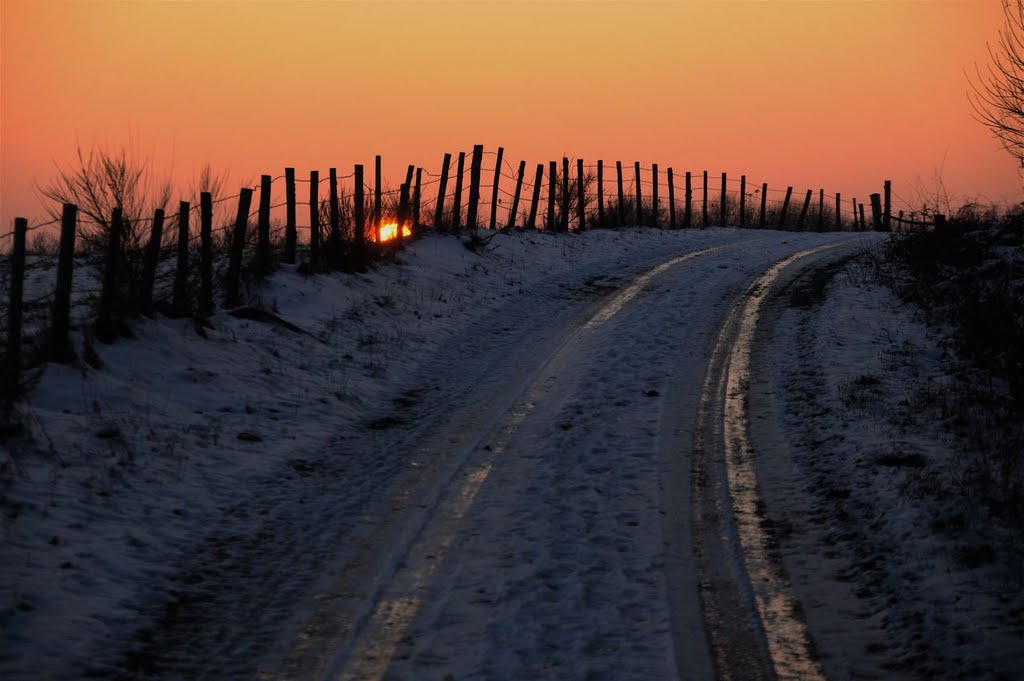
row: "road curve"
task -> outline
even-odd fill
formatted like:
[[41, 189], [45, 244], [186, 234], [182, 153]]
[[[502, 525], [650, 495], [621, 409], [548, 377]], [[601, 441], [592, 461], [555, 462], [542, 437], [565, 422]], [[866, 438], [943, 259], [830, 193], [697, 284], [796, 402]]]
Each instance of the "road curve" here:
[[767, 679], [821, 681], [827, 678], [815, 654], [804, 622], [781, 563], [773, 553], [774, 538], [766, 520], [754, 468], [754, 449], [749, 436], [748, 392], [751, 381], [750, 360], [755, 331], [763, 303], [784, 271], [811, 267], [847, 253], [859, 243], [851, 240], [802, 250], [779, 261], [763, 272], [737, 301], [722, 324], [712, 351], [699, 402], [693, 445], [693, 521], [701, 603], [717, 678], [722, 681]]

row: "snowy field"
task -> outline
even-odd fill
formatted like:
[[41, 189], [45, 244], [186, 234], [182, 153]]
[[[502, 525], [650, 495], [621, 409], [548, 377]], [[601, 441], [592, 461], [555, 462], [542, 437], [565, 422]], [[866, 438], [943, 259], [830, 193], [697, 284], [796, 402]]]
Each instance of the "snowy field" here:
[[[392, 264], [364, 274], [306, 276], [284, 267], [257, 294], [265, 308], [290, 325], [217, 314], [203, 336], [187, 321], [160, 317], [135, 324], [135, 338], [95, 347], [102, 365], [44, 366], [18, 410], [30, 436], [10, 443], [3, 457], [3, 550], [0, 554], [0, 668], [3, 678], [350, 679], [704, 679], [714, 674], [699, 602], [690, 526], [690, 455], [697, 402], [719, 324], [754, 279], [775, 262], [802, 249], [834, 244], [837, 258], [872, 244], [878, 236], [719, 229], [703, 231], [593, 231], [580, 236], [498, 234], [477, 254], [450, 236], [417, 240]], [[927, 421], [897, 432], [884, 422], [904, 398], [903, 340], [914, 344], [915, 377], [945, 380], [930, 335], [880, 290], [845, 270], [808, 301], [779, 294], [758, 333], [750, 397], [758, 478], [786, 571], [806, 614], [809, 634], [830, 678], [1011, 678], [1022, 665], [1020, 592], [1006, 596], [998, 565], [969, 571], [950, 562], [952, 545], [932, 529], [926, 508], [903, 493], [903, 472], [873, 463], [896, 444], [939, 458], [949, 443]], [[787, 292], [802, 285], [796, 268], [776, 287]]]

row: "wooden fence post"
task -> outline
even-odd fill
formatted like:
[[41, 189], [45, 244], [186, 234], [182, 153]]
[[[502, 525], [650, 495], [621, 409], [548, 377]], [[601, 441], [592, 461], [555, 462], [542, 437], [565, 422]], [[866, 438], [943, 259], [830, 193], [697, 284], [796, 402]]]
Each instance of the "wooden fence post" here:
[[96, 336], [101, 342], [112, 343], [116, 335], [113, 320], [114, 308], [118, 298], [117, 294], [121, 254], [120, 245], [123, 226], [121, 208], [114, 208], [110, 224], [107, 254], [105, 263], [98, 318], [95, 325]]
[[557, 229], [555, 222], [556, 182], [557, 184], [557, 161], [551, 161], [549, 168], [549, 187], [547, 211], [548, 212], [546, 230], [553, 230]]
[[779, 218], [778, 225], [778, 229], [781, 230], [785, 228], [785, 225], [789, 206], [793, 190], [791, 186], [786, 189], [787, 190], [782, 209]]
[[331, 266], [338, 267], [340, 263], [339, 255], [341, 244], [340, 221], [340, 211], [336, 168], [331, 167], [329, 171], [329, 187], [328, 204], [330, 228], [326, 246], [327, 259]]
[[652, 209], [651, 226], [655, 228], [659, 227], [659, 221], [658, 217], [659, 205], [658, 188], [659, 190], [658, 166], [655, 162], [652, 165]]
[[414, 234], [418, 234], [420, 230], [421, 188], [422, 168], [417, 167], [415, 177], [415, 186], [413, 194], [412, 204], [413, 216], [413, 230]]
[[380, 230], [382, 215], [382, 159], [380, 155], [375, 155], [375, 175], [374, 202], [372, 218], [372, 226], [375, 236], [375, 241], [379, 244]]
[[177, 253], [174, 286], [173, 290], [172, 305], [175, 315], [184, 315], [187, 310], [188, 261], [189, 249], [189, 243], [190, 203], [183, 201], [179, 202]]
[[445, 231], [443, 223], [443, 213], [445, 202], [449, 171], [451, 160], [451, 154], [447, 152], [444, 156], [439, 185], [439, 190], [435, 208], [434, 227], [435, 232], [441, 232]]
[[884, 231], [891, 232], [891, 184], [891, 180], [884, 180], [884, 204], [883, 221]]
[[410, 193], [413, 185], [413, 180], [415, 167], [413, 164], [409, 164], [407, 168], [407, 172], [405, 184], [409, 187]]
[[366, 251], [365, 199], [364, 168], [362, 164], [354, 164], [353, 207], [354, 229], [354, 248], [357, 267], [361, 268], [365, 265]]
[[767, 200], [768, 184], [763, 182], [761, 190], [761, 197], [759, 219], [759, 229], [766, 229], [766, 212]]
[[258, 220], [258, 247], [257, 270], [262, 275], [267, 274], [270, 270], [271, 263], [270, 234], [271, 185], [272, 181], [271, 175], [261, 175], [261, 184]]
[[859, 221], [857, 215], [857, 201], [855, 197], [851, 199], [852, 205], [852, 212], [853, 216], [852, 223], [852, 231], [859, 231], [860, 226]]
[[477, 222], [477, 215], [480, 196], [480, 186], [482, 166], [483, 145], [474, 145], [471, 166], [471, 172], [468, 204], [467, 209], [467, 227], [471, 230], [475, 231], [478, 227]]
[[26, 218], [14, 218], [14, 237], [10, 259], [11, 266], [10, 277], [7, 338], [2, 377], [0, 377], [0, 386], [4, 397], [13, 398], [20, 392], [21, 344], [22, 334], [23, 299], [28, 222]]
[[294, 264], [296, 260], [297, 236], [296, 209], [296, 193], [295, 172], [294, 168], [285, 168], [286, 194], [286, 222], [285, 245], [285, 254], [284, 259], [287, 264]]
[[525, 172], [526, 163], [524, 159], [519, 166], [516, 187], [507, 225], [507, 229], [514, 229], [521, 196], [521, 193]]
[[667, 170], [669, 204], [670, 229], [674, 230], [677, 228], [676, 215], [676, 208], [674, 190], [674, 179], [673, 170], [670, 166]]
[[636, 226], [643, 226], [642, 211], [642, 189], [641, 166], [640, 162], [636, 161], [634, 165], [635, 171], [635, 183], [636, 205]]
[[720, 211], [720, 227], [726, 227], [728, 222], [728, 207], [727, 184], [727, 173], [723, 172], [721, 178], [721, 188]]
[[[242, 188], [240, 194], [237, 215], [232, 237], [226, 283], [226, 307], [230, 308], [237, 307], [240, 303], [240, 283], [241, 267], [252, 195], [252, 189]], [[316, 187], [316, 183], [311, 183], [311, 187]]]
[[499, 199], [499, 190], [503, 158], [503, 147], [498, 147], [493, 185], [492, 188], [491, 214], [490, 218], [489, 229], [493, 231], [497, 228], [496, 219], [497, 221], [497, 211]]
[[703, 173], [703, 210], [702, 208], [703, 226], [705, 228], [709, 226], [709, 216], [708, 195], [709, 191], [708, 182], [708, 171], [704, 170]]
[[746, 175], [741, 175], [740, 187], [739, 208], [740, 215], [739, 218], [739, 225], [742, 229], [746, 227]]
[[873, 230], [878, 231], [882, 231], [883, 227], [883, 219], [882, 212], [881, 195], [877, 193], [870, 194], [871, 205]]
[[578, 215], [578, 231], [582, 232], [586, 229], [585, 210], [585, 194], [584, 171], [584, 163], [582, 159], [577, 159], [577, 187], [578, 207], [577, 211]]
[[692, 227], [692, 176], [690, 171], [686, 171], [685, 175], [684, 216], [684, 227], [688, 228]]
[[404, 229], [408, 218], [409, 210], [409, 196], [410, 186], [407, 182], [400, 186], [400, 197], [398, 209], [396, 234], [394, 239], [396, 252], [403, 247], [404, 239]]
[[150, 238], [145, 253], [143, 268], [140, 307], [140, 312], [149, 317], [153, 311], [153, 290], [155, 283], [156, 268], [158, 263], [163, 233], [164, 211], [160, 209], [156, 209], [153, 219]]
[[[319, 200], [318, 195], [319, 175], [319, 171], [311, 171], [310, 176], [310, 198], [309, 202], [310, 212], [309, 267], [311, 272], [318, 272], [320, 265], [320, 235], [319, 212]], [[379, 242], [379, 233], [376, 240]]]
[[618, 218], [619, 226], [621, 227], [625, 226], [625, 215], [624, 192], [622, 161], [616, 161], [617, 177], [618, 212]]
[[867, 227], [866, 228], [865, 205], [862, 203], [859, 204], [860, 226], [861, 231], [866, 231]]
[[72, 357], [69, 335], [70, 325], [69, 317], [72, 288], [74, 251], [76, 234], [77, 208], [74, 204], [64, 204], [62, 210], [61, 233], [59, 247], [57, 279], [52, 317], [49, 359], [57, 361], [64, 361]]
[[201, 221], [200, 230], [200, 299], [198, 309], [200, 320], [204, 322], [213, 314], [213, 269], [212, 218], [213, 214], [212, 203], [212, 196], [210, 192], [201, 192], [200, 199], [200, 215]]
[[69, 318], [72, 287], [74, 251], [77, 214], [77, 207], [73, 204], [63, 204], [56, 287], [52, 311], [50, 335], [48, 340], [47, 357], [50, 361], [63, 362], [69, 361], [74, 355], [69, 338], [70, 323]]
[[543, 163], [537, 165], [535, 180], [533, 187], [533, 193], [531, 206], [527, 223], [525, 227], [531, 230], [536, 230], [536, 219], [540, 198], [541, 186], [543, 179]]
[[824, 190], [819, 188], [818, 222], [817, 227], [817, 231], [820, 232], [824, 231]]
[[797, 229], [799, 231], [803, 231], [806, 217], [813, 194], [813, 190], [809, 189], [807, 191], [798, 222]]
[[562, 185], [560, 227], [561, 231], [568, 231], [569, 224], [570, 202], [569, 165], [569, 159], [563, 156], [562, 163]]
[[603, 228], [605, 224], [604, 209], [603, 176], [603, 161], [598, 159], [597, 166], [597, 176], [598, 210], [598, 225]]
[[465, 152], [460, 152], [458, 158], [456, 182], [452, 220], [452, 231], [458, 233], [461, 229], [462, 194], [465, 156]]
[[835, 196], [836, 215], [836, 219], [835, 224], [837, 230], [842, 230], [841, 203], [841, 193], [837, 192]]

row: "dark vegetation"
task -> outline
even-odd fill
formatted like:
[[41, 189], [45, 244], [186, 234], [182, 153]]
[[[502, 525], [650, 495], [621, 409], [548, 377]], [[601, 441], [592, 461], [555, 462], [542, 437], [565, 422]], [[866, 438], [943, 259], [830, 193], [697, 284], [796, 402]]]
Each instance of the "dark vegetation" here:
[[[1024, 213], [1013, 211], [1002, 214], [970, 204], [956, 212], [944, 229], [892, 235], [872, 257], [876, 273], [900, 298], [919, 307], [930, 323], [950, 329], [945, 348], [954, 363], [956, 382], [940, 393], [927, 395], [929, 404], [937, 405], [944, 423], [956, 433], [961, 446], [951, 470], [924, 474], [917, 489], [928, 489], [941, 497], [953, 490], [1013, 527], [1018, 549], [1024, 536]], [[885, 462], [886, 465], [908, 466], [908, 462]]]

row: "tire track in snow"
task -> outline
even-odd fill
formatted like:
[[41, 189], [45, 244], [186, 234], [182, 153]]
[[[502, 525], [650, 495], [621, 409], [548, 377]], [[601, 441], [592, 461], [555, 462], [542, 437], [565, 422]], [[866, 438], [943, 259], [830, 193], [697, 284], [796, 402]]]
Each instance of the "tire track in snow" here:
[[625, 289], [565, 325], [562, 340], [548, 356], [537, 359], [532, 371], [525, 371], [517, 389], [510, 391], [511, 398], [480, 400], [483, 407], [467, 420], [443, 451], [430, 455], [430, 463], [395, 503], [389, 516], [369, 538], [356, 559], [352, 561], [335, 588], [319, 597], [322, 605], [295, 641], [280, 674], [260, 674], [264, 679], [381, 679], [387, 672], [390, 662], [421, 605], [419, 590], [432, 579], [454, 541], [459, 525], [488, 476], [495, 459], [534, 407], [548, 380], [572, 358], [574, 341], [582, 334], [598, 330], [649, 285], [652, 279], [687, 260], [749, 246], [748, 240], [677, 255], [635, 277]]
[[711, 651], [718, 678], [723, 681], [751, 681], [779, 679], [825, 680], [825, 675], [812, 650], [807, 631], [785, 574], [772, 556], [770, 533], [764, 528], [762, 506], [753, 465], [747, 410], [751, 348], [761, 306], [771, 288], [785, 268], [855, 242], [851, 240], [797, 252], [775, 263], [754, 281], [733, 307], [721, 327], [709, 363], [699, 403], [694, 436], [693, 475], [693, 529], [699, 575], [699, 590]]

